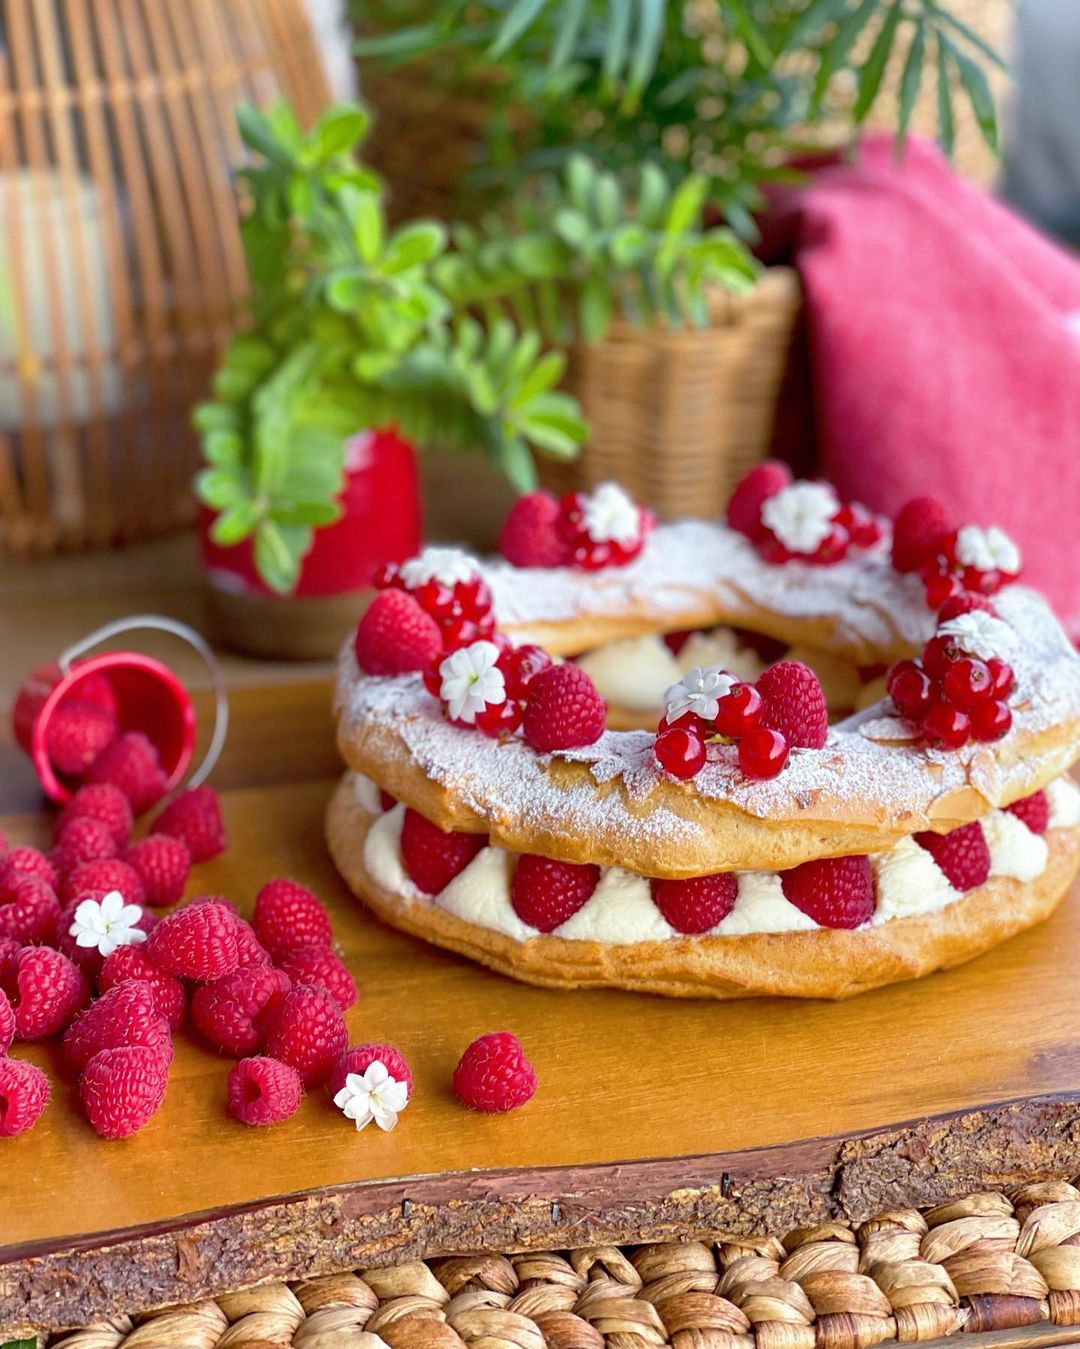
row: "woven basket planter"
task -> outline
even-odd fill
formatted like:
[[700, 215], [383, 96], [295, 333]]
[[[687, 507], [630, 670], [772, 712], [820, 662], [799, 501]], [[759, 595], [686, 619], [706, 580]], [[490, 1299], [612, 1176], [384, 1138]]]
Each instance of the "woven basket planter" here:
[[195, 517], [189, 482], [198, 457], [190, 407], [206, 393], [217, 356], [242, 314], [248, 288], [231, 177], [243, 154], [233, 118], [237, 103], [292, 100], [301, 120], [311, 121], [330, 99], [301, 0], [0, 0], [0, 554], [40, 553], [131, 540], [175, 528]]
[[711, 299], [711, 326], [705, 330], [654, 328], [645, 331], [618, 324], [603, 342], [574, 350], [565, 385], [580, 399], [590, 426], [590, 437], [579, 459], [567, 465], [539, 461], [543, 483], [558, 494], [613, 478], [664, 519], [720, 515], [735, 483], [768, 450], [782, 381], [802, 296], [795, 271], [779, 267], [767, 269], [754, 290], [738, 298], [717, 291]]
[[923, 1211], [899, 1206], [860, 1225], [832, 1222], [758, 1240], [723, 1236], [676, 1243], [450, 1257], [333, 1274], [292, 1283], [272, 1282], [184, 1307], [114, 1319], [48, 1339], [49, 1349], [476, 1349], [869, 1349], [882, 1344], [936, 1342], [948, 1336], [1001, 1349], [1076, 1343], [1080, 1319], [1080, 1192], [1062, 1180], [1016, 1186], [1007, 1193], [979, 1192]]

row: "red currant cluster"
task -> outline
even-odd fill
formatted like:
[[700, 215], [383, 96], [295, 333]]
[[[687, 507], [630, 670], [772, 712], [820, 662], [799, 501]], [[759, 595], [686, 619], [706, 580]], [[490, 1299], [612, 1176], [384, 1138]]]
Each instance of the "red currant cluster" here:
[[963, 651], [953, 637], [939, 633], [927, 643], [920, 658], [903, 660], [892, 666], [886, 676], [886, 688], [899, 712], [919, 726], [928, 745], [942, 749], [959, 749], [973, 739], [985, 742], [1001, 739], [1012, 726], [1012, 714], [1007, 701], [1014, 684], [1013, 669], [997, 656], [984, 660]]
[[438, 626], [442, 636], [444, 652], [450, 652], [478, 640], [494, 638], [495, 626], [490, 588], [478, 572], [448, 585], [433, 576], [416, 586], [408, 585], [402, 575], [400, 566], [385, 563], [376, 573], [374, 583], [376, 589], [399, 589], [411, 594]]
[[460, 726], [473, 726], [491, 738], [514, 734], [521, 728], [530, 686], [536, 677], [553, 666], [552, 657], [539, 646], [530, 644], [514, 647], [504, 633], [496, 632], [489, 638], [501, 651], [495, 666], [502, 672], [506, 694], [502, 701], [486, 704], [471, 723], [456, 721], [450, 714], [447, 701], [442, 697], [443, 674], [441, 668], [446, 656], [439, 655], [422, 677], [426, 689], [438, 700], [447, 719]]
[[[883, 536], [882, 527], [874, 515], [859, 503], [841, 503], [827, 483], [795, 483], [787, 466], [774, 460], [766, 460], [749, 471], [736, 487], [727, 507], [727, 522], [731, 527], [749, 538], [765, 561], [778, 565], [794, 560], [816, 565], [832, 565], [844, 559], [852, 549], [869, 549], [879, 543]], [[793, 490], [793, 499], [801, 494], [813, 498], [814, 513], [819, 513], [827, 531], [809, 552], [786, 543], [768, 523], [771, 511], [765, 509], [767, 502]]]
[[764, 527], [754, 541], [762, 558], [771, 564], [778, 565], [796, 560], [815, 565], [833, 565], [843, 560], [852, 549], [867, 549], [878, 543], [882, 536], [881, 526], [868, 510], [857, 503], [845, 503], [840, 505], [830, 524], [829, 532], [813, 553], [803, 554], [787, 548], [773, 532]]
[[638, 508], [638, 525], [636, 535], [624, 540], [613, 538], [593, 538], [588, 521], [590, 497], [586, 493], [572, 492], [563, 496], [559, 503], [559, 515], [555, 526], [566, 548], [568, 564], [589, 571], [597, 571], [610, 566], [624, 566], [640, 555], [648, 535], [655, 526], [655, 515], [646, 508]]
[[1018, 578], [1019, 570], [1007, 571], [999, 567], [981, 569], [964, 563], [957, 555], [959, 531], [952, 531], [938, 546], [937, 552], [920, 566], [919, 573], [924, 583], [926, 601], [929, 608], [938, 610], [949, 601], [955, 601], [966, 595], [992, 596]]
[[709, 722], [692, 711], [687, 711], [671, 722], [665, 717], [659, 722], [654, 748], [657, 761], [666, 772], [681, 780], [687, 780], [697, 775], [705, 765], [707, 757], [707, 742], [737, 743], [740, 767], [747, 776], [759, 779], [775, 779], [786, 763], [791, 749], [784, 734], [762, 725], [764, 705], [761, 695], [753, 685], [737, 681], [719, 702], [717, 716]]

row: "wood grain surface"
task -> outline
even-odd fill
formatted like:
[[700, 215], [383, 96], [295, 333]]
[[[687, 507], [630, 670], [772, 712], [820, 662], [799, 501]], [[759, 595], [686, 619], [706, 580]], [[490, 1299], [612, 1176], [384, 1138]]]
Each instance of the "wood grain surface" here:
[[[223, 893], [247, 912], [260, 884], [271, 875], [291, 874], [321, 893], [361, 991], [348, 1017], [351, 1039], [395, 1042], [413, 1065], [416, 1093], [394, 1134], [355, 1133], [319, 1092], [308, 1097], [294, 1120], [268, 1130], [247, 1130], [224, 1113], [226, 1061], [185, 1034], [179, 1038], [166, 1105], [147, 1129], [124, 1143], [100, 1142], [74, 1109], [52, 1045], [17, 1052], [56, 1071], [56, 1098], [34, 1132], [4, 1144], [0, 1168], [0, 1327], [31, 1303], [66, 1308], [68, 1325], [114, 1310], [137, 1287], [142, 1303], [182, 1299], [259, 1277], [448, 1250], [557, 1245], [796, 1223], [896, 1203], [931, 1202], [947, 1194], [1030, 1176], [1074, 1172], [1080, 1153], [1080, 997], [1072, 969], [1080, 935], [1080, 906], [1073, 897], [1048, 923], [958, 970], [840, 1004], [673, 1002], [612, 992], [561, 993], [521, 986], [385, 928], [370, 918], [337, 880], [322, 843], [322, 819], [334, 758], [326, 685], [319, 683], [237, 691], [234, 735], [220, 775], [231, 849], [194, 872], [189, 893]], [[473, 1115], [453, 1101], [448, 1082], [459, 1053], [476, 1034], [505, 1027], [518, 1033], [535, 1064], [541, 1087], [530, 1105], [506, 1118]], [[35, 812], [0, 820], [14, 840], [45, 840], [49, 819]]]

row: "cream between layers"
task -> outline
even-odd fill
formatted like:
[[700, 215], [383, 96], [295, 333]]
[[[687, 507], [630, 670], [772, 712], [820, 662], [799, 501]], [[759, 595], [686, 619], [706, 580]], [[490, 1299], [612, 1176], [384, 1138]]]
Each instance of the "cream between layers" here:
[[[538, 934], [516, 915], [510, 900], [511, 853], [495, 846], [486, 846], [438, 896], [425, 896], [409, 879], [402, 864], [400, 843], [405, 807], [400, 804], [381, 815], [378, 787], [362, 774], [351, 773], [353, 791], [359, 807], [377, 819], [367, 833], [363, 864], [372, 878], [385, 892], [434, 904], [464, 920], [522, 942]], [[551, 935], [572, 940], [589, 940], [611, 945], [681, 938], [652, 902], [648, 879], [619, 868], [603, 868], [598, 886], [586, 904]], [[878, 926], [893, 919], [935, 912], [961, 898], [926, 850], [908, 836], [888, 851], [873, 857], [878, 905], [870, 926]], [[778, 873], [738, 872], [738, 896], [732, 912], [705, 936], [730, 936], [816, 929], [818, 925], [785, 899]], [[993, 811], [981, 821], [991, 856], [991, 875], [1031, 882], [1047, 865], [1047, 842], [1008, 811]], [[1051, 829], [1080, 825], [1080, 790], [1071, 780], [1061, 777], [1047, 786]]]

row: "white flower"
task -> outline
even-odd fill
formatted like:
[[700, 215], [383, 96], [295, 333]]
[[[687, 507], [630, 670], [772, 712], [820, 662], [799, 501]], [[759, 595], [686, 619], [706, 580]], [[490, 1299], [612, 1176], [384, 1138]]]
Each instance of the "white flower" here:
[[346, 1076], [345, 1084], [334, 1097], [334, 1104], [341, 1109], [346, 1118], [354, 1121], [358, 1132], [374, 1121], [381, 1130], [389, 1132], [396, 1126], [399, 1114], [408, 1102], [408, 1084], [392, 1077], [383, 1063], [377, 1060], [370, 1064], [363, 1074], [350, 1073]]
[[718, 665], [704, 669], [695, 667], [686, 673], [681, 681], [668, 688], [665, 695], [667, 721], [671, 723], [689, 710], [708, 722], [714, 720], [718, 713], [720, 699], [726, 696], [737, 681]]
[[109, 957], [118, 947], [146, 942], [146, 933], [137, 926], [145, 911], [137, 905], [126, 903], [121, 893], [114, 890], [106, 893], [101, 900], [85, 899], [76, 908], [68, 931], [80, 948], [98, 950], [102, 957]]
[[500, 704], [506, 700], [504, 673], [496, 665], [500, 654], [497, 646], [492, 642], [481, 640], [453, 652], [438, 666], [441, 679], [440, 696], [447, 702], [450, 717], [472, 723], [485, 706]]
[[639, 509], [630, 497], [616, 483], [608, 482], [601, 485], [583, 499], [582, 519], [590, 539], [595, 542], [614, 542], [625, 545], [637, 541], [641, 531], [641, 515]]
[[468, 581], [478, 573], [478, 561], [463, 550], [452, 548], [430, 547], [423, 550], [417, 557], [410, 559], [401, 565], [399, 575], [408, 589], [415, 589], [434, 579], [448, 588], [460, 581]]
[[762, 507], [761, 516], [763, 522], [792, 553], [813, 554], [830, 532], [832, 519], [839, 508], [839, 502], [833, 490], [827, 484], [803, 481], [792, 484], [767, 499]]
[[995, 657], [1006, 659], [1010, 657], [1015, 644], [1013, 631], [1006, 623], [983, 610], [973, 610], [941, 623], [937, 633], [951, 638], [962, 651], [985, 660]]
[[962, 564], [981, 571], [998, 570], [1012, 574], [1019, 573], [1021, 566], [1021, 555], [1016, 545], [1006, 533], [996, 526], [983, 530], [978, 526], [969, 524], [962, 527], [957, 533], [956, 546], [956, 557]]

